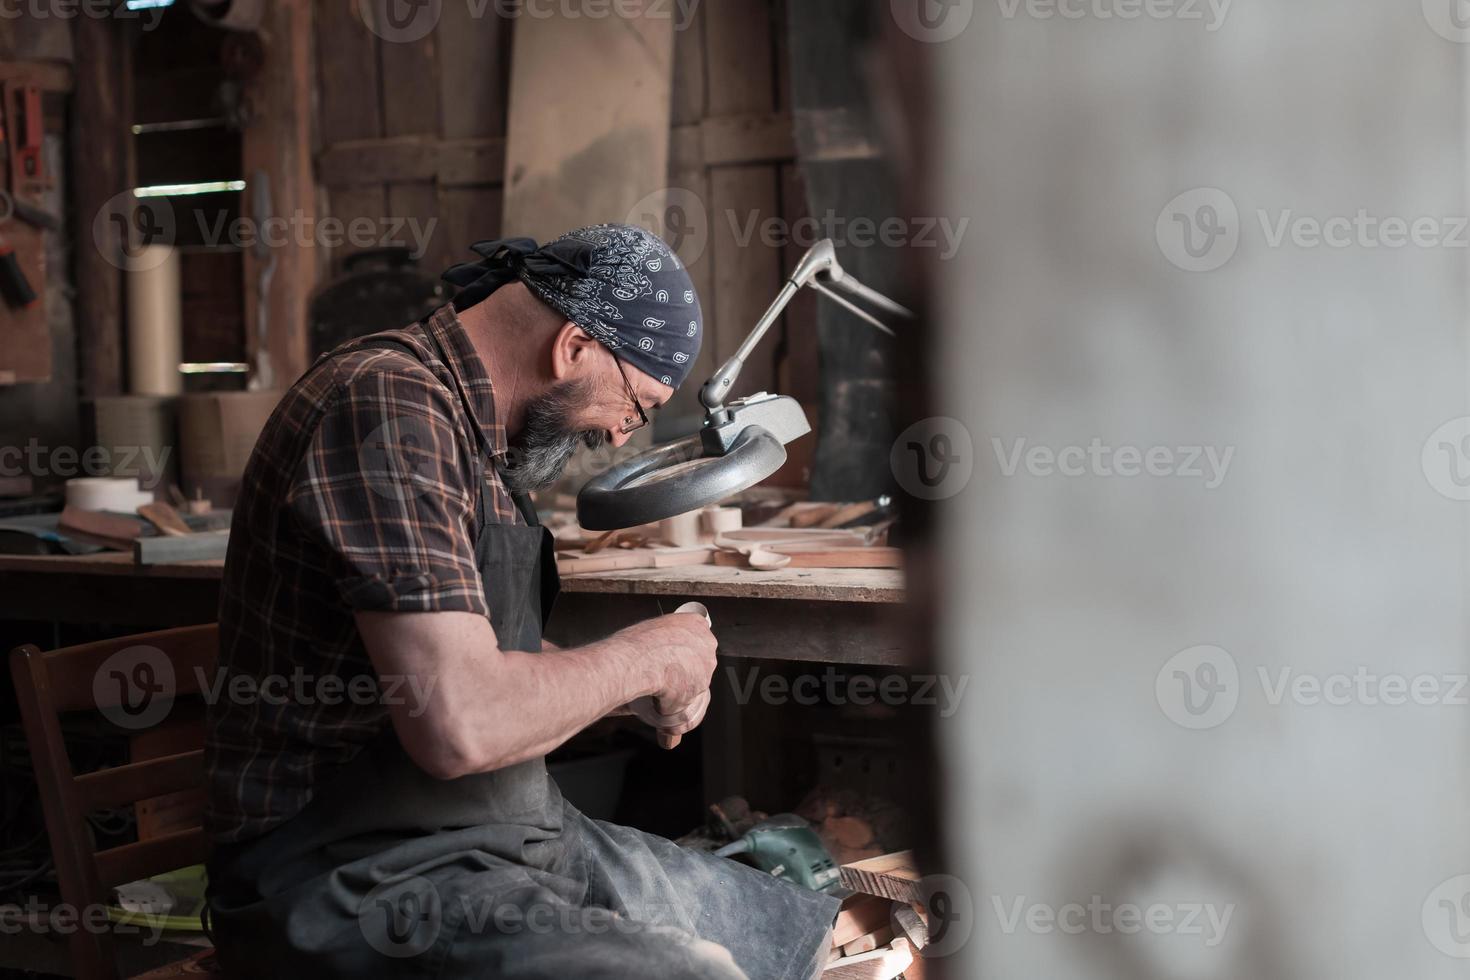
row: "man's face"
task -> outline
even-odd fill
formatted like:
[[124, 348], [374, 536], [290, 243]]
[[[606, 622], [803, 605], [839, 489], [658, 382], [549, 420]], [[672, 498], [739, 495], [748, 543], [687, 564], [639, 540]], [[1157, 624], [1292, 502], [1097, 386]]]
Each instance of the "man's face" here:
[[606, 443], [621, 447], [631, 436], [621, 431], [629, 419], [638, 420], [634, 397], [646, 414], [665, 403], [674, 389], [625, 364], [620, 375], [615, 355], [599, 344], [587, 371], [580, 377], [559, 382], [528, 405], [523, 428], [512, 441], [514, 465], [507, 469], [506, 480], [513, 490], [537, 490], [555, 483], [579, 444], [595, 450]]

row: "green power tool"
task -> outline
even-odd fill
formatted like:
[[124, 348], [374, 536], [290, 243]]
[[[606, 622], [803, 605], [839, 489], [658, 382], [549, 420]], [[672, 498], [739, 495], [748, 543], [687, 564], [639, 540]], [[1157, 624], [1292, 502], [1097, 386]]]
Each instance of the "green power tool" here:
[[750, 863], [758, 869], [815, 891], [830, 893], [842, 891], [838, 867], [817, 834], [806, 820], [794, 814], [775, 815], [757, 824], [738, 839], [714, 852], [716, 856], [727, 857], [744, 854]]

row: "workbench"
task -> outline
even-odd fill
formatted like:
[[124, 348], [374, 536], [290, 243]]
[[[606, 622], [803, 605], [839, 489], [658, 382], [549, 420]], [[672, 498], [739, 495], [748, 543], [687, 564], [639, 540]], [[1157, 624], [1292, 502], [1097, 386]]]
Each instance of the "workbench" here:
[[[606, 572], [565, 578], [547, 635], [563, 646], [588, 642], [639, 620], [670, 611], [685, 600], [701, 600], [710, 610], [724, 656], [779, 660], [900, 666], [905, 663], [901, 646], [885, 627], [903, 596], [903, 572], [885, 569], [787, 569], [764, 571], [710, 565]], [[219, 560], [137, 566], [127, 553], [106, 552], [83, 556], [0, 556], [0, 618], [163, 628], [215, 621], [223, 562]]]
[[[903, 572], [889, 569], [787, 569], [764, 571], [710, 565], [611, 572], [566, 577], [546, 635], [557, 644], [570, 647], [595, 640], [635, 622], [671, 611], [685, 601], [698, 600], [709, 608], [722, 658], [905, 668], [906, 660], [897, 625], [904, 596]], [[150, 629], [215, 621], [223, 560], [137, 566], [129, 554], [107, 552], [84, 556], [0, 556], [0, 619], [113, 624]], [[722, 668], [715, 676], [702, 742], [705, 799], [712, 800], [743, 791], [744, 713]]]

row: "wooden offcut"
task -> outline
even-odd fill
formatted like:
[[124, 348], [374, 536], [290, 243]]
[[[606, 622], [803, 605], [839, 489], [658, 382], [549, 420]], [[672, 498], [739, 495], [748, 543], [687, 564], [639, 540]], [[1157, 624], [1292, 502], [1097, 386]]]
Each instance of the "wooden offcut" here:
[[891, 943], [894, 937], [893, 931], [889, 926], [885, 926], [844, 945], [842, 949], [842, 956], [853, 956], [887, 946]]
[[890, 902], [865, 894], [855, 893], [844, 900], [834, 923], [832, 945], [840, 947], [887, 926], [890, 920]]
[[179, 536], [192, 534], [192, 530], [173, 506], [167, 502], [157, 501], [140, 506], [137, 510], [138, 514], [146, 519], [156, 527], [160, 533], [169, 536]]
[[845, 865], [840, 868], [840, 877], [843, 885], [858, 892], [906, 903], [920, 902], [918, 883], [922, 876], [915, 865], [911, 851], [900, 851]]
[[823, 980], [890, 980], [902, 973], [915, 961], [909, 943], [902, 939], [895, 939], [891, 946], [839, 959], [828, 963], [822, 974]]
[[226, 555], [229, 538], [229, 530], [193, 533], [185, 536], [165, 536], [137, 539], [133, 545], [135, 563], [141, 565], [159, 564], [175, 562], [223, 559]]
[[71, 507], [65, 507], [58, 521], [58, 530], [70, 537], [88, 543], [115, 550], [131, 550], [143, 529], [141, 522], [125, 516]]

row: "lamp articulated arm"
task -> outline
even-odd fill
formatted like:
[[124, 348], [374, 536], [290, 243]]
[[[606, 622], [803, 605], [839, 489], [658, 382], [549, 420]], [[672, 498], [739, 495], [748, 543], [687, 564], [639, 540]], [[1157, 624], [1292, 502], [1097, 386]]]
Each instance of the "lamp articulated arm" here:
[[771, 304], [736, 351], [700, 388], [700, 400], [711, 420], [720, 412], [748, 357], [799, 289], [809, 285], [875, 327], [892, 336], [894, 332], [871, 313], [857, 305], [855, 299], [893, 317], [912, 319], [914, 315], [911, 311], [845, 273], [836, 259], [835, 247], [831, 239], [822, 239], [806, 252]]
[[699, 431], [620, 462], [587, 482], [578, 495], [578, 521], [587, 530], [609, 530], [646, 524], [721, 501], [775, 473], [788, 457], [784, 446], [811, 431], [806, 415], [793, 397], [764, 393], [727, 401], [728, 394], [751, 353], [798, 290], [808, 284], [884, 332], [893, 332], [860, 303], [894, 317], [913, 318], [909, 310], [846, 275], [836, 260], [832, 241], [824, 239], [808, 250], [765, 313], [735, 352], [703, 386], [699, 395], [707, 416]]

